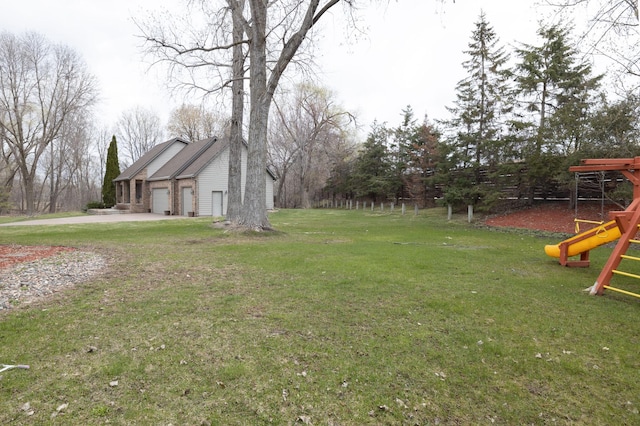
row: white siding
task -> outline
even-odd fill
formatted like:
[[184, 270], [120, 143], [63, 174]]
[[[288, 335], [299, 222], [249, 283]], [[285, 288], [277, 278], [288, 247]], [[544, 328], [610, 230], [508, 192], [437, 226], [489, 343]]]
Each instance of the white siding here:
[[[223, 152], [200, 172], [198, 176], [198, 212], [199, 216], [212, 216], [212, 191], [222, 191], [223, 195], [223, 215], [226, 215], [228, 203], [228, 171], [229, 151], [227, 147]], [[274, 209], [273, 190], [273, 180], [268, 173], [265, 173], [266, 185], [266, 203], [267, 209]], [[242, 190], [242, 197], [244, 197], [244, 190], [246, 179], [247, 149], [243, 149], [242, 152], [241, 184]]]
[[150, 177], [151, 176], [171, 159], [181, 150], [187, 145], [181, 142], [175, 142], [168, 147], [168, 148], [152, 161], [150, 163], [147, 167], [147, 176]]
[[[228, 202], [228, 171], [229, 149], [227, 148], [198, 174], [198, 212], [199, 216], [212, 216], [212, 191], [222, 191], [223, 195], [223, 214], [226, 214]], [[247, 154], [245, 149], [242, 150], [242, 179], [243, 197], [244, 195], [244, 187], [245, 183]]]
[[274, 209], [274, 188], [273, 190], [274, 184], [273, 186], [274, 181], [269, 172], [265, 173], [266, 183], [266, 206], [268, 210], [270, 210]]

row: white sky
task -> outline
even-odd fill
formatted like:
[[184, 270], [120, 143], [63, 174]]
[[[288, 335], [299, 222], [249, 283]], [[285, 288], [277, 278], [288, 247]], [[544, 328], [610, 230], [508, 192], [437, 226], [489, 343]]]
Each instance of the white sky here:
[[[500, 38], [501, 43], [508, 46], [516, 42], [533, 42], [542, 10], [535, 10], [532, 0], [444, 0], [384, 0], [380, 1], [362, 0], [359, 4], [376, 4], [360, 11], [361, 27], [367, 33], [356, 38], [347, 35], [338, 8], [324, 21], [320, 33], [322, 39], [315, 59], [322, 67], [319, 74], [323, 84], [334, 91], [344, 107], [356, 113], [366, 132], [374, 119], [394, 126], [400, 123], [402, 110], [409, 104], [419, 119], [427, 113], [430, 119], [446, 118], [445, 106], [451, 106], [455, 96], [455, 83], [466, 76], [460, 64], [466, 59], [464, 53], [481, 10], [485, 12], [488, 20]], [[66, 44], [80, 53], [99, 82], [102, 100], [99, 106], [100, 120], [105, 126], [111, 127], [122, 112], [137, 105], [154, 109], [166, 121], [170, 110], [183, 101], [171, 98], [165, 88], [164, 73], [150, 68], [143, 61], [132, 17], [143, 18], [152, 10], [169, 5], [174, 7], [180, 0], [20, 0], [4, 2], [0, 19], [0, 29], [17, 34], [31, 30], [42, 34], [52, 41]]]

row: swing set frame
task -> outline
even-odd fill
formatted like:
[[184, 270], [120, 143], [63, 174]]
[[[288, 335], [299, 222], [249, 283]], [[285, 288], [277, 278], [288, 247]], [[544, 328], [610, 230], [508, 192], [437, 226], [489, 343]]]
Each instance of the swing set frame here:
[[[595, 172], [575, 172], [575, 197], [574, 214], [575, 232], [576, 234], [580, 233], [580, 224], [583, 223], [594, 225], [601, 225], [605, 223], [604, 219], [605, 215], [604, 211], [605, 197], [605, 187], [604, 189], [605, 176], [604, 171], [599, 171]], [[600, 215], [601, 219], [600, 221], [584, 219], [579, 219], [578, 212], [580, 199], [579, 194], [579, 186], [581, 179], [584, 175], [592, 176], [596, 175], [598, 179], [598, 184], [600, 192]]]
[[607, 289], [640, 298], [640, 295], [612, 287], [608, 284], [614, 274], [629, 276], [640, 279], [640, 276], [624, 272], [617, 269], [623, 259], [640, 260], [640, 258], [625, 255], [631, 244], [640, 244], [640, 240], [634, 239], [640, 224], [640, 156], [632, 158], [604, 159], [581, 159], [581, 165], [569, 167], [569, 171], [578, 173], [591, 172], [620, 171], [633, 185], [633, 201], [624, 211], [609, 211], [609, 218], [615, 221], [621, 233], [621, 236], [595, 282], [589, 289], [591, 295], [600, 295]]

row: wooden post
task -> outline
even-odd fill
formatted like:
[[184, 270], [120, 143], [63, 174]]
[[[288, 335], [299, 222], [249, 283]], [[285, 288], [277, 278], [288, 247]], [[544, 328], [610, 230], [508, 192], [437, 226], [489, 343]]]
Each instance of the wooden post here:
[[452, 206], [453, 205], [449, 204], [447, 206], [447, 220], [451, 220], [452, 218]]
[[405, 214], [406, 210], [405, 203], [402, 203], [401, 209], [403, 217]]
[[473, 207], [472, 205], [468, 205], [468, 223], [471, 223], [473, 219]]
[[416, 203], [414, 206], [414, 215], [417, 216], [418, 216], [419, 210], [418, 206]]

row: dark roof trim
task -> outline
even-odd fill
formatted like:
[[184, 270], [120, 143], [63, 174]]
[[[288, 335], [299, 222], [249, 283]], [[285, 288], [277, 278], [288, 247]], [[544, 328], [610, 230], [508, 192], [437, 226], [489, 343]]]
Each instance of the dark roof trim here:
[[154, 160], [176, 142], [181, 142], [188, 146], [189, 142], [179, 137], [177, 137], [156, 145], [149, 151], [143, 155], [130, 166], [121, 173], [118, 177], [113, 180], [114, 182], [131, 180], [135, 176], [138, 174]]
[[[191, 153], [188, 151], [182, 151], [178, 153], [153, 175], [147, 178], [147, 181], [157, 181], [173, 179], [185, 170], [192, 164], [212, 146], [218, 141], [217, 137], [212, 137], [201, 141], [192, 143], [190, 147], [184, 148], [188, 150], [193, 147], [199, 148], [195, 152]], [[180, 158], [182, 153], [182, 155], [191, 154], [186, 158]], [[159, 173], [164, 173], [161, 175], [157, 174]]]

